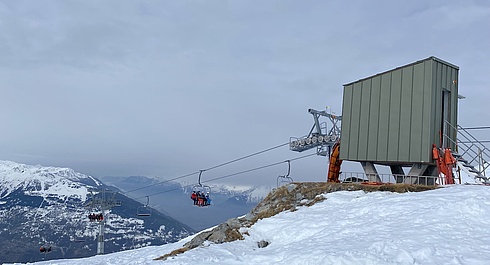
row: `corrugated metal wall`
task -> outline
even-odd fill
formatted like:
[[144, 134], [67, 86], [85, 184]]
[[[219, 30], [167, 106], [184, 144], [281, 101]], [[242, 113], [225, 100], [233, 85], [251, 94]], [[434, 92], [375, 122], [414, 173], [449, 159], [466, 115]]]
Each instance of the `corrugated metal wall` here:
[[[431, 149], [433, 142], [439, 147], [443, 112], [443, 90], [448, 90], [449, 100], [446, 104], [450, 112], [447, 116], [453, 125], [457, 125], [457, 84], [459, 68], [434, 57], [430, 58], [348, 84], [344, 85], [340, 158], [344, 160], [359, 161], [369, 161], [383, 163], [431, 163]], [[450, 132], [455, 142], [457, 132]]]

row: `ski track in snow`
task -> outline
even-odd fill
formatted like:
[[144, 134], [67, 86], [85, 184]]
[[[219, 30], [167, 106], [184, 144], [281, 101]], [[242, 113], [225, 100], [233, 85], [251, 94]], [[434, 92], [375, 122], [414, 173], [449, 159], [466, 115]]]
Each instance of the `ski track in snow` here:
[[[490, 187], [474, 185], [456, 185], [436, 190], [417, 193], [406, 193], [402, 194], [385, 192], [365, 193], [361, 191], [350, 192], [346, 191], [324, 194], [327, 199], [310, 207], [303, 207], [294, 212], [283, 212], [273, 217], [261, 220], [251, 227], [243, 230], [248, 232], [251, 236], [245, 236], [245, 240], [222, 244], [208, 244], [204, 247], [194, 249], [163, 262], [152, 259], [181, 247], [190, 237], [179, 242], [161, 246], [154, 246], [133, 250], [81, 259], [39, 262], [34, 264], [201, 264], [302, 264], [431, 264], [489, 264], [490, 256], [490, 213]], [[271, 244], [265, 248], [258, 248], [257, 242], [261, 240], [267, 240]]]

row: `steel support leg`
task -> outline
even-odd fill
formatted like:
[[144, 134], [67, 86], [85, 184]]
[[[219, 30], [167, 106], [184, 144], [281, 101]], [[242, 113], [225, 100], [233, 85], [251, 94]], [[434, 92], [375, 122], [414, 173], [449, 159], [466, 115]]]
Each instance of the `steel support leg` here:
[[382, 182], [376, 169], [373, 162], [361, 162], [361, 164], [367, 177], [369, 182]]
[[405, 179], [403, 183], [408, 184], [427, 184], [425, 183], [421, 183], [424, 181], [420, 181], [420, 179], [423, 174], [426, 170], [428, 166], [427, 164], [414, 163], [409, 172], [407, 177], [405, 177]]

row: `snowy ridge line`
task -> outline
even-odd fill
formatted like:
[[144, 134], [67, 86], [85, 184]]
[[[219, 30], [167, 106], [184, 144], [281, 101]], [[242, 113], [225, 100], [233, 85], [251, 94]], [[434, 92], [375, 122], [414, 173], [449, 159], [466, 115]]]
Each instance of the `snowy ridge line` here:
[[61, 201], [69, 197], [75, 197], [83, 201], [85, 201], [89, 192], [89, 188], [94, 188], [102, 184], [93, 177], [83, 174], [75, 172], [73, 169], [67, 168], [35, 166], [16, 163], [11, 161], [0, 161], [0, 195], [3, 199], [16, 190], [23, 190], [26, 195], [46, 197], [51, 196], [60, 197]]
[[[250, 185], [244, 186], [230, 185], [220, 184], [210, 184], [209, 186], [214, 193], [228, 194], [233, 195], [247, 195], [247, 202], [252, 203], [258, 203], [270, 193], [274, 188], [270, 186], [248, 186]], [[186, 193], [191, 193], [193, 185], [188, 183], [181, 183], [183, 191]]]
[[99, 181], [91, 176], [88, 175], [88, 179], [89, 178], [95, 183], [96, 183], [97, 186], [102, 186], [103, 184]]

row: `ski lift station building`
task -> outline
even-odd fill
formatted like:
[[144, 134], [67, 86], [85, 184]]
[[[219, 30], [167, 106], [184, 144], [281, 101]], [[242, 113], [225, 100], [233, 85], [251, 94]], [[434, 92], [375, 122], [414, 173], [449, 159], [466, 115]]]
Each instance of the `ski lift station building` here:
[[366, 173], [376, 173], [374, 164], [390, 166], [393, 174], [402, 174], [402, 167], [412, 166], [411, 174], [422, 175], [437, 175], [435, 163], [432, 159], [432, 145], [455, 150], [457, 133], [458, 81], [458, 75], [459, 67], [435, 57], [425, 59], [381, 73], [344, 85], [343, 92], [342, 120], [340, 154], [340, 159], [344, 160], [361, 162]]

